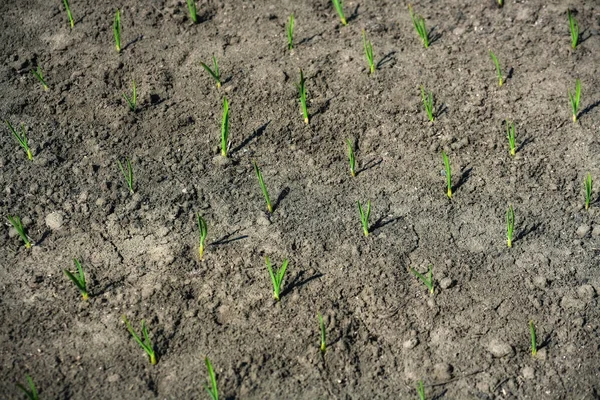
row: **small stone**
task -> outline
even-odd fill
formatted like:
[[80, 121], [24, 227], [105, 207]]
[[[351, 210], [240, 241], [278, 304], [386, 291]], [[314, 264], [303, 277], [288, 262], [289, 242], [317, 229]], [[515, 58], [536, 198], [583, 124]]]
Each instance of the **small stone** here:
[[533, 282], [536, 287], [541, 288], [541, 289], [546, 288], [547, 284], [547, 280], [546, 277], [537, 275], [533, 278]]
[[493, 338], [488, 345], [488, 349], [494, 357], [499, 358], [507, 356], [511, 356], [514, 352], [512, 346], [498, 339]]
[[64, 219], [61, 213], [57, 212], [52, 212], [46, 216], [45, 221], [46, 225], [52, 230], [60, 230], [64, 222]]
[[225, 167], [231, 164], [231, 159], [227, 157], [224, 157], [220, 155], [218, 155], [212, 158], [214, 159], [212, 160], [214, 164], [221, 167]]
[[589, 301], [590, 300], [594, 298], [596, 294], [594, 289], [592, 285], [588, 284], [587, 284], [580, 286], [577, 290], [578, 297], [583, 300]]
[[403, 342], [403, 347], [406, 349], [412, 349], [416, 347], [419, 343], [419, 341], [417, 337], [413, 337]]
[[117, 374], [112, 374], [114, 375], [110, 375], [107, 379], [108, 382], [112, 383], [116, 382], [120, 380], [120, 376]]
[[257, 218], [256, 223], [259, 225], [264, 226], [268, 226], [272, 223], [271, 222], [265, 215], [261, 213]]
[[452, 378], [452, 374], [453, 368], [450, 364], [444, 363], [436, 363], [433, 368], [434, 372], [434, 376], [436, 379], [444, 381]]
[[445, 278], [443, 278], [440, 282], [440, 287], [443, 289], [448, 289], [454, 286], [455, 282], [451, 278], [447, 277]]
[[595, 237], [599, 237], [600, 235], [600, 225], [595, 225], [592, 231], [592, 236]]
[[576, 232], [577, 236], [581, 238], [585, 237], [590, 231], [590, 229], [589, 225], [584, 224], [579, 226]]
[[522, 369], [522, 373], [523, 377], [527, 380], [530, 380], [534, 379], [535, 375], [535, 371], [533, 367], [527, 366]]

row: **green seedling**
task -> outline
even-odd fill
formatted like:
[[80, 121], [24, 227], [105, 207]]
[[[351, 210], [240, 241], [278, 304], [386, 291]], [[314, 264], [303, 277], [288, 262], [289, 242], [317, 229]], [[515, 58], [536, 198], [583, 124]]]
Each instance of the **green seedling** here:
[[269, 213], [273, 213], [273, 209], [267, 189], [265, 184], [264, 183], [263, 177], [261, 172], [258, 166], [254, 160], [253, 162], [254, 170], [259, 182], [260, 187], [262, 191], [267, 205], [267, 209]]
[[38, 80], [42, 85], [45, 91], [47, 91], [50, 89], [45, 81], [41, 67], [38, 65], [36, 70], [32, 69], [31, 72], [34, 76], [34, 77], [38, 79]]
[[569, 88], [568, 92], [569, 98], [572, 109], [573, 117], [573, 122], [576, 123], [577, 121], [577, 116], [580, 104], [581, 86], [580, 80], [578, 78], [576, 81], [576, 85], [575, 92], [572, 94]]
[[510, 249], [512, 246], [513, 234], [514, 230], [515, 218], [515, 214], [512, 205], [510, 205], [506, 213], [507, 236], [507, 245]]
[[584, 180], [585, 194], [585, 209], [588, 210], [592, 200], [592, 195], [593, 183], [592, 178], [590, 173], [588, 172], [587, 176]]
[[411, 272], [419, 279], [424, 283], [429, 290], [430, 294], [434, 294], [434, 285], [432, 275], [432, 267], [433, 266], [429, 265], [428, 276], [427, 278], [412, 268], [410, 268]]
[[502, 86], [504, 82], [502, 73], [500, 65], [498, 60], [494, 53], [490, 50], [489, 49], [489, 53], [492, 60], [495, 66], [496, 71], [498, 80], [498, 86], [500, 87]]
[[113, 25], [113, 31], [115, 42], [115, 46], [118, 53], [122, 52], [121, 51], [121, 22], [120, 11], [121, 10], [117, 9], [116, 12]]
[[83, 300], [88, 300], [89, 297], [87, 289], [86, 282], [83, 270], [80, 263], [77, 259], [74, 259], [74, 262], [77, 268], [77, 275], [75, 275], [69, 271], [65, 269], [63, 271], [66, 276], [72, 281], [80, 292], [82, 296]]
[[446, 180], [447, 184], [447, 195], [450, 200], [452, 197], [452, 182], [451, 169], [448, 157], [444, 151], [442, 151], [442, 156], [445, 167]]
[[206, 222], [200, 214], [201, 213], [197, 213], [197, 223], [199, 231], [199, 257], [201, 261], [203, 258], [204, 251], [206, 238], [207, 236], [207, 224]]
[[419, 380], [417, 386], [417, 393], [419, 397], [419, 400], [426, 400], [425, 393], [424, 385], [422, 380]]
[[426, 113], [430, 122], [434, 122], [434, 118], [433, 97], [432, 93], [430, 90], [427, 94], [423, 86], [421, 86], [421, 89], [422, 99]]
[[278, 301], [280, 300], [281, 286], [284, 276], [288, 266], [288, 261], [286, 258], [283, 262], [280, 269], [274, 273], [272, 266], [268, 257], [265, 257], [267, 268], [274, 288], [273, 295], [274, 299]]
[[7, 125], [12, 134], [26, 153], [29, 160], [33, 160], [31, 149], [30, 149], [28, 144], [28, 140], [25, 129], [24, 124], [21, 124], [21, 131], [20, 133], [12, 126], [8, 120], [5, 120]]
[[375, 67], [374, 59], [372, 43], [371, 42], [367, 40], [365, 31], [363, 28], [362, 32], [363, 44], [365, 55], [367, 59], [369, 67], [370, 73], [372, 75], [375, 71], [376, 65]]
[[568, 14], [568, 18], [571, 36], [571, 46], [573, 50], [575, 50], [579, 42], [579, 28], [577, 20], [573, 17], [569, 9], [567, 13]]
[[190, 17], [190, 18], [194, 24], [197, 23], [197, 13], [195, 0], [187, 0], [187, 5]]
[[221, 77], [220, 75], [218, 63], [216, 58], [213, 54], [212, 61], [213, 59], [213, 69], [212, 69], [207, 65], [205, 63], [201, 62], [201, 66], [207, 71], [216, 82], [217, 89], [221, 87]]
[[343, 1], [341, 0], [332, 0], [333, 5], [338, 14], [340, 19], [343, 26], [347, 26], [347, 22], [343, 9]]
[[145, 320], [142, 320], [142, 330], [143, 340], [136, 334], [131, 325], [128, 321], [125, 315], [123, 315], [122, 318], [127, 327], [127, 328], [134, 339], [140, 346], [148, 355], [150, 359], [151, 364], [153, 365], [157, 363], [156, 355], [151, 342], [149, 338], [148, 331], [145, 324]]
[[347, 145], [349, 162], [349, 167], [351, 176], [354, 177], [356, 176], [356, 169], [355, 171], [356, 164], [355, 153], [353, 148], [352, 143], [348, 138], [346, 142]]
[[506, 124], [507, 138], [509, 143], [510, 153], [511, 156], [515, 156], [516, 152], [515, 126], [514, 123], [510, 122], [507, 119]]
[[299, 92], [301, 107], [302, 113], [304, 117], [304, 120], [305, 124], [309, 124], [309, 115], [307, 109], [307, 101], [306, 99], [307, 95], [303, 73], [302, 69], [300, 69], [300, 81], [296, 86]]
[[74, 22], [70, 8], [68, 0], [63, 0], [63, 3], [69, 19], [71, 29], [75, 28], [74, 27]]
[[205, 359], [205, 363], [209, 374], [210, 386], [206, 385], [205, 384], [205, 389], [209, 394], [212, 400], [218, 400], [219, 396], [218, 395], [217, 383], [215, 373], [211, 363], [207, 356]]
[[223, 157], [227, 157], [228, 146], [229, 144], [228, 140], [229, 134], [229, 103], [226, 97], [224, 97], [223, 102], [223, 111], [221, 131], [221, 154]]
[[536, 356], [537, 352], [536, 333], [536, 332], [533, 320], [529, 321], [529, 325], [531, 340], [531, 352], [532, 356]]
[[117, 161], [119, 167], [124, 177], [129, 190], [132, 195], [134, 193], [133, 186], [134, 180], [133, 175], [133, 171], [132, 166], [130, 160], [126, 158], [126, 170], [120, 160]]
[[124, 93], [123, 92], [123, 96], [132, 112], [136, 112], [137, 104], [137, 93], [136, 84], [134, 80], [132, 82], [132, 95], [133, 96], [129, 97]]
[[498, 6], [499, 7], [503, 7], [504, 3], [504, 0], [497, 0]]
[[18, 234], [24, 243], [26, 248], [29, 249], [32, 245], [31, 241], [29, 240], [28, 236], [25, 232], [24, 226], [23, 225], [19, 216], [8, 216], [7, 218]]
[[409, 12], [414, 26], [419, 36], [422, 40], [425, 48], [429, 48], [429, 36], [426, 27], [424, 18], [422, 16], [414, 14], [413, 10], [411, 5], [409, 5]]
[[288, 44], [288, 49], [291, 50], [293, 49], [293, 37], [294, 27], [295, 23], [294, 14], [292, 13], [289, 18], [289, 21], [287, 26], [286, 27], [287, 36]]
[[371, 209], [371, 204], [370, 199], [367, 204], [367, 207], [366, 212], [364, 211], [360, 201], [357, 202], [359, 211], [360, 221], [361, 219], [361, 224], [363, 228], [363, 232], [365, 236], [368, 236], [369, 232], [369, 220]]
[[32, 379], [29, 375], [26, 375], [27, 385], [28, 383], [28, 388], [27, 388], [23, 385], [19, 383], [16, 386], [21, 390], [22, 390], [27, 397], [28, 400], [38, 400], [38, 393], [34, 383]]
[[322, 315], [319, 312], [317, 316], [318, 318], [320, 330], [320, 336], [321, 340], [320, 349], [322, 353], [326, 353], [326, 330]]

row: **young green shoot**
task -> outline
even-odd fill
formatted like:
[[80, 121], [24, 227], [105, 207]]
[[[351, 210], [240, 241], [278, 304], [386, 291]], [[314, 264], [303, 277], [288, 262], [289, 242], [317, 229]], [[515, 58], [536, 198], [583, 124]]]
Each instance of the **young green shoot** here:
[[113, 31], [115, 42], [115, 46], [118, 53], [122, 52], [121, 51], [121, 22], [120, 11], [121, 10], [117, 9], [116, 12], [113, 25]]
[[21, 131], [20, 133], [12, 126], [8, 120], [5, 120], [6, 123], [12, 134], [26, 153], [29, 160], [33, 160], [31, 149], [29, 148], [28, 141], [25, 129], [24, 124], [21, 124]]
[[223, 112], [221, 130], [221, 154], [223, 157], [227, 157], [227, 155], [229, 144], [228, 137], [229, 139], [229, 103], [226, 97], [224, 97], [223, 102]]
[[430, 90], [427, 94], [423, 86], [421, 86], [422, 101], [423, 101], [424, 106], [428, 119], [432, 122], [434, 121], [434, 117], [433, 98], [432, 92]]
[[424, 18], [422, 16], [414, 14], [413, 10], [411, 5], [409, 5], [409, 12], [414, 26], [419, 36], [422, 40], [425, 48], [429, 48], [429, 36], [426, 27]]
[[359, 214], [361, 220], [361, 224], [363, 228], [363, 232], [365, 236], [368, 236], [369, 232], [369, 220], [371, 209], [371, 204], [370, 199], [367, 204], [367, 207], [366, 212], [364, 211], [360, 201], [357, 202], [358, 206]]
[[347, 22], [343, 9], [343, 1], [341, 0], [332, 0], [333, 5], [339, 16], [341, 22], [343, 26], [347, 26]]
[[300, 69], [300, 81], [296, 86], [299, 92], [301, 107], [302, 113], [304, 117], [304, 120], [305, 124], [309, 124], [309, 115], [307, 109], [307, 101], [306, 99], [307, 95], [303, 73], [302, 69]]
[[373, 49], [371, 41], [367, 40], [366, 34], [364, 29], [363, 28], [362, 33], [363, 44], [365, 55], [366, 57], [368, 62], [370, 73], [371, 74], [375, 73], [376, 64], [375, 66], [374, 60]]
[[32, 69], [31, 72], [34, 76], [34, 77], [38, 79], [38, 81], [42, 84], [44, 91], [48, 91], [50, 89], [49, 88], [44, 78], [43, 72], [40, 66], [38, 65], [36, 70]]
[[274, 299], [278, 301], [280, 300], [281, 288], [284, 276], [288, 266], [288, 261], [286, 258], [283, 262], [279, 270], [274, 272], [270, 261], [268, 257], [265, 257], [267, 268], [274, 288], [273, 295]]
[[447, 195], [450, 200], [452, 197], [452, 182], [451, 169], [448, 157], [444, 151], [442, 151], [442, 156], [445, 167], [445, 171], [447, 186]]
[[351, 176], [354, 177], [356, 176], [356, 164], [355, 153], [353, 148], [352, 143], [348, 138], [346, 142], [347, 145], [349, 162], [349, 167]]
[[426, 400], [425, 393], [424, 385], [422, 380], [419, 380], [417, 386], [417, 393], [419, 397], [419, 400]]
[[34, 383], [32, 379], [29, 375], [26, 375], [27, 382], [28, 386], [28, 388], [27, 388], [23, 385], [19, 383], [16, 386], [21, 390], [22, 390], [27, 397], [28, 400], [38, 400], [38, 393]]
[[151, 342], [149, 338], [148, 331], [145, 324], [145, 320], [142, 320], [142, 329], [143, 341], [136, 333], [133, 329], [131, 325], [128, 321], [125, 315], [123, 315], [122, 318], [127, 327], [127, 328], [134, 339], [140, 346], [148, 355], [150, 357], [150, 361], [152, 365], [157, 363], [156, 355]]
[[273, 214], [273, 209], [268, 192], [268, 191], [264, 182], [262, 174], [256, 162], [254, 160], [253, 162], [254, 170], [259, 182], [260, 187], [263, 193], [266, 203], [268, 212]]
[[510, 249], [512, 246], [513, 236], [515, 220], [515, 215], [514, 210], [512, 205], [510, 205], [506, 213], [507, 236], [507, 245]]
[[580, 104], [581, 86], [580, 80], [578, 78], [576, 81], [576, 85], [575, 92], [573, 93], [572, 94], [569, 88], [568, 92], [569, 98], [572, 109], [573, 117], [573, 122], [576, 123], [577, 121], [577, 116]]
[[63, 0], [63, 3], [68, 16], [71, 29], [75, 28], [74, 27], [74, 21], [70, 8], [68, 0]]
[[326, 352], [326, 330], [322, 315], [319, 312], [317, 315], [319, 323], [320, 331], [320, 338], [321, 340], [320, 349], [323, 354]]
[[579, 28], [577, 20], [573, 17], [570, 10], [568, 10], [568, 18], [571, 36], [571, 46], [573, 50], [575, 50], [579, 42]]
[[77, 259], [74, 259], [74, 262], [77, 268], [77, 275], [76, 275], [65, 269], [63, 271], [66, 277], [68, 277], [75, 285], [80, 292], [82, 296], [83, 300], [88, 300], [89, 296], [87, 289], [86, 282], [83, 270], [80, 263]]
[[410, 268], [411, 272], [419, 279], [424, 283], [429, 290], [430, 294], [434, 294], [434, 285], [432, 275], [432, 267], [433, 266], [429, 265], [428, 276], [427, 278], [412, 268]]
[[506, 123], [507, 138], [509, 143], [510, 153], [511, 156], [515, 156], [516, 152], [515, 126], [514, 123], [507, 120]]
[[292, 50], [293, 48], [293, 37], [294, 27], [295, 23], [294, 14], [292, 13], [289, 18], [289, 21], [286, 27], [287, 38], [288, 42], [288, 50]]
[[502, 6], [503, 8], [504, 0], [497, 0], [498, 6], [499, 7], [501, 8]]
[[536, 356], [537, 352], [537, 347], [536, 332], [535, 328], [534, 323], [531, 319], [529, 322], [529, 327], [531, 339], [531, 352], [532, 356]]
[[28, 236], [25, 232], [24, 226], [23, 225], [19, 216], [8, 216], [7, 218], [16, 231], [24, 243], [25, 244], [25, 248], [29, 249], [32, 245], [31, 241], [30, 241]]
[[187, 5], [189, 13], [190, 18], [194, 24], [197, 23], [197, 15], [196, 4], [195, 0], [187, 0]]
[[125, 162], [126, 164], [126, 169], [123, 165], [120, 160], [117, 160], [118, 165], [124, 177], [129, 190], [132, 195], [134, 193], [133, 186], [134, 180], [133, 175], [133, 171], [132, 166], [130, 160], [126, 158]]
[[207, 224], [206, 222], [200, 214], [201, 213], [197, 213], [197, 223], [199, 231], [199, 257], [201, 261], [203, 258], [204, 251], [205, 247], [205, 243], [207, 235]]
[[217, 89], [221, 87], [221, 77], [220, 75], [218, 63], [216, 58], [213, 54], [212, 61], [213, 59], [213, 69], [211, 69], [208, 65], [203, 62], [201, 62], [201, 66], [207, 71], [216, 82]]
[[589, 172], [584, 180], [585, 194], [585, 209], [588, 210], [590, 205], [592, 201], [592, 195], [593, 183], [592, 178], [590, 173]]
[[206, 385], [205, 384], [205, 389], [209, 394], [211, 398], [211, 400], [218, 400], [219, 396], [218, 395], [218, 391], [216, 378], [214, 370], [210, 361], [207, 356], [205, 359], [205, 363], [208, 371], [210, 383], [210, 386]]
[[129, 97], [124, 93], [123, 92], [123, 96], [132, 112], [136, 112], [137, 104], [137, 92], [135, 80], [132, 80], [132, 95], [133, 96]]
[[489, 53], [492, 60], [495, 66], [496, 71], [498, 80], [498, 86], [500, 87], [502, 86], [504, 82], [502, 73], [500, 65], [498, 60], [494, 53], [490, 50], [489, 49]]

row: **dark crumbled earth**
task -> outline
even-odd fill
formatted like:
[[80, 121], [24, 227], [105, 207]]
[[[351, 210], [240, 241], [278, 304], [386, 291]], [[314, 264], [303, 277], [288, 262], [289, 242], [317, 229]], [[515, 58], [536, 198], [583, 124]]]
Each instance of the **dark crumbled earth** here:
[[[184, 0], [71, 1], [76, 26], [71, 30], [61, 1], [7, 1], [1, 3], [0, 117], [16, 125], [24, 122], [34, 156], [31, 162], [5, 127], [0, 138], [0, 209], [5, 225], [0, 232], [0, 393], [7, 398], [24, 397], [15, 386], [30, 374], [43, 399], [166, 399], [207, 398], [205, 356], [214, 364], [222, 399], [416, 399], [416, 383], [423, 379], [427, 399], [597, 399], [600, 391], [599, 310], [600, 203], [584, 209], [583, 179], [589, 173], [600, 182], [600, 4], [596, 1], [507, 1], [502, 9], [492, 1], [417, 1], [412, 8], [424, 17], [435, 41], [426, 50], [416, 34], [405, 1], [345, 1], [348, 25], [342, 26], [329, 0], [287, 1], [199, 1], [199, 24], [191, 24]], [[138, 329], [145, 319], [160, 361], [154, 367], [126, 330], [122, 314]], [[278, 266], [290, 259], [281, 302], [274, 302], [264, 256]], [[73, 257], [82, 262], [92, 297], [85, 303], [61, 269], [75, 270]], [[222, 97], [230, 99], [230, 158], [219, 156]], [[309, 126], [302, 121], [296, 89], [300, 67], [305, 72], [311, 118]], [[258, 162], [277, 209], [269, 216], [253, 170], [252, 161]], [[573, 124], [567, 92], [579, 78], [583, 87], [579, 122]], [[26, 250], [5, 217], [19, 215], [36, 246]], [[363, 28], [371, 39], [379, 69], [370, 77], [360, 36]], [[198, 259], [197, 212], [208, 222], [209, 238], [203, 262]], [[355, 203], [372, 201], [371, 234], [364, 238]], [[124, 50], [117, 54], [111, 32], [116, 6], [121, 8]], [[432, 125], [426, 118], [419, 86], [432, 91], [438, 116]], [[579, 22], [583, 39], [572, 51], [566, 12], [569, 7]], [[451, 201], [446, 194], [441, 150], [449, 154], [455, 191]], [[505, 212], [512, 203], [516, 219], [514, 247], [506, 247]], [[217, 56], [224, 82], [219, 90], [201, 64]], [[359, 174], [353, 179], [348, 173], [345, 139], [356, 145]], [[130, 195], [116, 162], [132, 160], [135, 193]], [[505, 120], [516, 122], [518, 151], [514, 158], [508, 154]], [[292, 11], [296, 18], [294, 51], [286, 50], [285, 24]], [[317, 313], [324, 314], [328, 341], [327, 353], [320, 355]], [[137, 83], [139, 110], [131, 113], [121, 93], [130, 93], [132, 79]], [[506, 83], [499, 88], [488, 50], [494, 51], [505, 71]], [[434, 295], [408, 269], [425, 273], [432, 264]], [[46, 93], [29, 71], [40, 64], [50, 88]], [[531, 357], [529, 320], [537, 326], [538, 355]]]

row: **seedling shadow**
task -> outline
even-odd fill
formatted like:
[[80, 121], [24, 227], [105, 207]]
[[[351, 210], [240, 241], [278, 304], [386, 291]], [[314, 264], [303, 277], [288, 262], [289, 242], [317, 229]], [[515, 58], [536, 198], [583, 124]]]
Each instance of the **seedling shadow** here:
[[50, 231], [45, 231], [42, 235], [42, 236], [39, 240], [35, 242], [35, 245], [41, 245], [50, 234]]
[[139, 41], [143, 39], [143, 35], [139, 35], [139, 36], [126, 44], [121, 50], [121, 51], [125, 51], [126, 49]]
[[264, 132], [270, 123], [271, 122], [270, 120], [264, 124], [254, 131], [252, 135], [245, 139], [241, 144], [237, 146], [229, 152], [232, 154], [237, 152], [248, 145], [251, 142], [255, 139], [259, 138]]
[[514, 242], [522, 239], [539, 228], [541, 224], [540, 223], [536, 223], [528, 227], [526, 227], [518, 233], [513, 241]]
[[360, 5], [361, 4], [357, 4], [357, 5], [352, 13], [347, 19], [347, 21], [348, 23], [352, 21], [358, 17], [358, 12]]
[[505, 81], [512, 79], [513, 75], [514, 68], [513, 67], [509, 67], [507, 71], [507, 72], [506, 76]]
[[439, 108], [436, 112], [435, 114], [435, 118], [438, 118], [449, 111], [446, 110], [448, 110], [447, 106], [443, 103], [442, 103]]
[[381, 159], [377, 160], [379, 161], [373, 160], [370, 161], [362, 167], [360, 170], [356, 171], [356, 176], [357, 176], [363, 172], [364, 172], [377, 166], [381, 164], [383, 160]]
[[592, 111], [592, 110], [600, 105], [600, 100], [597, 100], [597, 101], [587, 106], [586, 108], [581, 111], [580, 116], [580, 117]]
[[444, 398], [446, 393], [449, 390], [444, 388], [441, 392], [436, 395], [435, 394], [432, 398], [432, 400], [438, 400]]
[[231, 233], [227, 234], [221, 238], [209, 244], [208, 246], [219, 246], [223, 245], [248, 238], [248, 235], [243, 235], [236, 237], [231, 238], [235, 235], [240, 231], [238, 230]]
[[380, 218], [369, 228], [369, 232], [372, 232], [385, 226], [394, 223], [400, 219], [400, 217], [393, 217], [391, 218], [386, 220], [387, 216], [386, 218], [385, 216]]
[[298, 46], [311, 41], [315, 38], [324, 34], [326, 32], [324, 31], [323, 31], [319, 33], [314, 35], [307, 38], [302, 39], [301, 41], [296, 44], [294, 44], [294, 46]]
[[285, 187], [281, 192], [273, 205], [273, 211], [277, 210], [280, 204], [290, 192], [290, 188], [289, 187]]
[[313, 117], [317, 115], [322, 114], [329, 109], [330, 103], [332, 99], [331, 97], [330, 99], [328, 99], [312, 114], [309, 116]]
[[589, 33], [588, 34], [585, 38], [584, 35], [589, 31], [586, 29], [584, 29], [580, 34], [579, 36], [578, 45], [581, 44], [589, 39], [592, 35], [593, 34]]
[[396, 53], [396, 51], [391, 51], [391, 52], [382, 57], [376, 66], [376, 69], [380, 69], [382, 67], [386, 64], [391, 62], [396, 59], [395, 58], [394, 56]]
[[442, 35], [441, 32], [437, 32], [437, 26], [433, 26], [430, 30], [428, 35], [429, 35], [430, 38], [429, 43], [430, 45], [436, 42], [441, 39]]
[[472, 171], [472, 167], [463, 171], [457, 183], [453, 186], [453, 191], [456, 191], [467, 182], [470, 178]]
[[280, 294], [280, 296], [284, 296], [289, 293], [296, 288], [303, 286], [314, 280], [325, 275], [321, 273], [316, 273], [309, 277], [303, 279], [305, 272], [301, 270], [296, 276], [292, 282], [286, 286], [284, 290]]
[[523, 141], [518, 147], [516, 150], [516, 152], [520, 152], [526, 145], [533, 142], [535, 140], [530, 137], [526, 137]]

